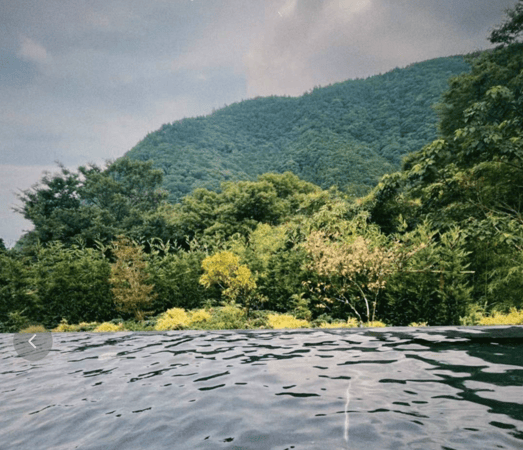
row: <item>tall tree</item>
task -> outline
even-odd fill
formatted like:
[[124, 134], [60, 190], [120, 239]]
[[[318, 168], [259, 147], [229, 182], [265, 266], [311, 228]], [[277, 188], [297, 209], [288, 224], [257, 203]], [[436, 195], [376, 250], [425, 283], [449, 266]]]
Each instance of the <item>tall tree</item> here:
[[466, 250], [471, 252], [469, 259], [476, 299], [491, 306], [521, 306], [520, 292], [523, 287], [520, 274], [523, 269], [521, 255], [523, 244], [523, 44], [514, 43], [492, 51], [482, 53], [472, 60], [472, 71], [452, 80], [439, 111], [441, 116], [440, 135], [437, 140], [405, 158], [402, 172], [384, 178], [367, 200], [372, 218], [387, 232], [398, 231], [400, 213], [413, 228], [428, 218], [441, 233], [456, 225], [468, 235]]
[[514, 43], [523, 30], [523, 0], [518, 0], [518, 4], [514, 6], [514, 8], [505, 10], [508, 18], [505, 22], [491, 32], [489, 39], [492, 43], [507, 44]]
[[123, 158], [109, 163], [105, 169], [96, 165], [80, 166], [76, 172], [71, 171], [60, 165], [60, 173], [52, 175], [46, 174], [39, 184], [23, 192], [19, 196], [23, 203], [22, 207], [15, 210], [34, 223], [34, 230], [30, 233], [32, 238], [45, 243], [56, 239], [70, 246], [75, 240], [81, 240], [89, 246], [94, 245], [97, 239], [108, 243], [118, 234], [138, 235], [143, 227], [144, 213], [156, 211], [166, 198], [166, 193], [159, 189], [162, 179], [162, 171], [152, 169], [152, 162], [134, 161], [127, 158]]

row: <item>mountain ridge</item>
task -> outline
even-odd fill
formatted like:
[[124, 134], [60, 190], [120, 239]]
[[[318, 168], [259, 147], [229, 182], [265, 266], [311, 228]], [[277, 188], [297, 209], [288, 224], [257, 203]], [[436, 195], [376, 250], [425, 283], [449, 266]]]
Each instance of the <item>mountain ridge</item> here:
[[363, 79], [348, 80], [323, 87], [316, 87], [299, 97], [260, 97], [234, 103], [205, 116], [186, 118], [161, 126], [159, 130], [150, 133], [125, 155], [132, 159], [153, 161], [155, 167], [162, 169], [164, 173], [163, 187], [169, 192], [169, 200], [175, 203], [198, 187], [218, 191], [222, 181], [253, 180], [262, 173], [291, 171], [303, 179], [325, 188], [334, 185], [343, 190], [348, 189], [360, 196], [376, 184], [382, 175], [399, 169], [402, 157], [435, 139], [437, 116], [431, 108], [446, 88], [448, 78], [470, 70], [462, 55], [424, 61]]

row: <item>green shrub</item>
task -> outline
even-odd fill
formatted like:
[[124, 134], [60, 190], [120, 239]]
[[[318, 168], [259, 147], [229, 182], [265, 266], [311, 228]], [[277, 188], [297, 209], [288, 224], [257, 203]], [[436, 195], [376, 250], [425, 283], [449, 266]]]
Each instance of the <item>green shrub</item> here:
[[9, 332], [15, 332], [32, 320], [38, 321], [42, 311], [40, 302], [31, 277], [30, 266], [23, 261], [7, 254], [0, 252], [0, 331]]
[[85, 321], [101, 321], [110, 319], [115, 316], [115, 309], [113, 304], [109, 281], [110, 273], [110, 265], [101, 252], [93, 249], [74, 246], [66, 249], [63, 244], [55, 242], [46, 247], [39, 247], [36, 251], [36, 260], [32, 271], [33, 281], [41, 304], [45, 306], [35, 319], [49, 327], [55, 327], [63, 318], [70, 323], [77, 323]]
[[12, 333], [16, 333], [22, 328], [29, 326], [31, 322], [24, 314], [25, 311], [19, 312], [21, 311], [13, 311], [7, 313], [7, 320], [0, 323], [0, 332]]
[[206, 301], [215, 298], [219, 298], [219, 290], [215, 287], [206, 289], [198, 282], [203, 273], [201, 263], [206, 256], [205, 252], [189, 250], [190, 251], [179, 251], [173, 254], [169, 253], [162, 256], [158, 255], [150, 260], [148, 271], [151, 277], [150, 281], [154, 286], [154, 291], [157, 295], [152, 305], [156, 311], [165, 311], [173, 307], [182, 308], [188, 310], [202, 307]]
[[448, 232], [438, 236], [425, 224], [418, 227], [419, 228], [401, 239], [424, 246], [403, 264], [402, 269], [391, 276], [385, 288], [385, 297], [387, 301], [378, 316], [397, 326], [405, 326], [413, 322], [419, 323], [424, 322], [434, 325], [460, 325], [460, 320], [468, 311], [472, 302], [471, 289], [468, 284], [467, 263], [467, 258], [468, 253], [465, 249], [465, 240], [466, 236], [461, 230], [454, 228]]
[[156, 319], [151, 319], [149, 320], [140, 321], [132, 320], [128, 320], [124, 322], [119, 322], [123, 324], [123, 328], [127, 331], [155, 331]]
[[325, 322], [323, 323], [318, 327], [322, 328], [354, 328], [359, 326], [358, 320], [355, 318], [348, 318], [347, 322], [336, 321], [329, 323]]
[[205, 322], [201, 322], [198, 328], [202, 329], [215, 330], [240, 329], [247, 329], [248, 327], [247, 317], [245, 310], [234, 305], [226, 305], [228, 306], [213, 308], [211, 311], [211, 319]]
[[245, 324], [245, 329], [270, 329], [271, 327], [269, 323], [269, 319], [268, 316], [273, 312], [267, 311], [253, 311], [251, 310]]

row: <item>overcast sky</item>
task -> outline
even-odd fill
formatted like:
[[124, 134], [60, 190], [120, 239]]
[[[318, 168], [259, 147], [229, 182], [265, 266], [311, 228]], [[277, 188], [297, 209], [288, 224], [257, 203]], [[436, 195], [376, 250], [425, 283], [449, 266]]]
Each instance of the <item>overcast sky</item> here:
[[285, 95], [298, 96], [315, 86], [381, 73], [416, 62], [490, 47], [487, 37], [491, 28], [504, 20], [504, 9], [515, 6], [514, 0], [0, 0], [0, 213], [0, 236], [11, 246], [31, 224], [11, 211], [17, 189], [26, 189], [41, 178], [43, 170], [56, 170], [56, 159], [71, 168], [90, 162], [100, 163], [123, 155], [147, 134], [164, 124], [188, 117], [208, 114], [215, 108], [256, 96]]

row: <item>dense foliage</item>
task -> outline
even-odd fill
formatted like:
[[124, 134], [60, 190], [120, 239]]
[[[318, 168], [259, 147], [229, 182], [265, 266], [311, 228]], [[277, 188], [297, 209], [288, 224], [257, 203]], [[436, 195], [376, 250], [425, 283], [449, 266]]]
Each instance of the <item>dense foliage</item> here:
[[440, 233], [457, 226], [465, 239], [464, 247], [470, 254], [467, 258], [469, 269], [475, 273], [470, 281], [475, 299], [482, 305], [504, 307], [521, 306], [523, 282], [522, 274], [523, 226], [522, 212], [523, 196], [523, 125], [522, 121], [523, 101], [523, 44], [513, 44], [481, 55], [474, 59], [471, 73], [453, 80], [440, 108], [441, 120], [439, 139], [405, 159], [402, 171], [384, 178], [370, 196], [364, 201], [371, 212], [371, 218], [389, 234], [398, 230], [399, 219], [407, 221], [409, 228], [415, 228], [424, 220], [429, 220]]
[[34, 224], [34, 230], [24, 236], [18, 244], [19, 248], [32, 246], [38, 240], [42, 242], [59, 241], [67, 245], [74, 243], [83, 243], [91, 247], [98, 241], [109, 243], [119, 234], [137, 237], [147, 234], [148, 213], [156, 210], [168, 194], [159, 188], [162, 178], [162, 171], [152, 169], [152, 163], [122, 158], [108, 164], [105, 170], [93, 164], [87, 167], [81, 166], [75, 173], [61, 166], [61, 173], [45, 175], [39, 184], [25, 191], [20, 195], [23, 205], [18, 211]]

